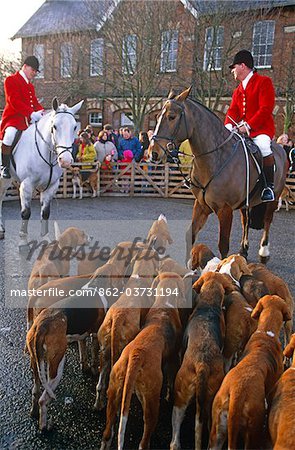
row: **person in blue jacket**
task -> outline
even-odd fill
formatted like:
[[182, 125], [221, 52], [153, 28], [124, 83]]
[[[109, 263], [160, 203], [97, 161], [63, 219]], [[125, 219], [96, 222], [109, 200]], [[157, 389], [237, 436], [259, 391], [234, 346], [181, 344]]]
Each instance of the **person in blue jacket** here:
[[123, 159], [123, 152], [126, 150], [131, 150], [133, 154], [135, 162], [140, 162], [143, 153], [142, 150], [141, 145], [137, 137], [133, 136], [132, 135], [130, 129], [126, 127], [126, 128], [123, 129], [123, 136], [120, 140], [119, 142], [118, 153], [118, 157], [119, 159]]

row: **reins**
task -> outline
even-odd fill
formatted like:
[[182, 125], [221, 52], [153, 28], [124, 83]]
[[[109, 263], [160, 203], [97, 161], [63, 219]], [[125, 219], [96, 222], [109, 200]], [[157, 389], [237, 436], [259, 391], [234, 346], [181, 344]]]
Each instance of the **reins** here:
[[[159, 146], [164, 152], [166, 156], [171, 158], [176, 165], [180, 173], [184, 180], [184, 184], [187, 188], [191, 189], [192, 186], [202, 190], [204, 195], [206, 190], [211, 182], [223, 169], [234, 155], [237, 148], [237, 144], [234, 148], [234, 150], [230, 156], [214, 175], [210, 179], [204, 187], [199, 181], [195, 179], [196, 183], [182, 171], [179, 155], [189, 156], [193, 159], [201, 157], [215, 152], [221, 148], [225, 145], [232, 139], [235, 134], [234, 132], [230, 132], [229, 136], [220, 144], [214, 148], [206, 152], [202, 153], [198, 155], [190, 155], [179, 151], [179, 146], [176, 145], [175, 140], [180, 127], [182, 118], [184, 119], [186, 134], [188, 136], [188, 130], [187, 123], [184, 106], [175, 100], [172, 99], [168, 101], [175, 103], [181, 110], [181, 112], [177, 124], [176, 124], [171, 137], [157, 135], [153, 135], [152, 138]], [[158, 140], [168, 140], [166, 147], [163, 146]], [[175, 149], [177, 152], [177, 156], [173, 156], [172, 153]]]
[[[249, 158], [245, 143], [244, 138], [235, 131], [231, 131], [230, 133], [223, 142], [212, 149], [203, 153], [196, 155], [190, 155], [179, 151], [179, 146], [176, 145], [177, 134], [180, 128], [181, 122], [183, 119], [185, 124], [186, 136], [188, 136], [188, 129], [185, 112], [185, 106], [173, 99], [169, 99], [170, 102], [176, 104], [181, 110], [178, 120], [172, 133], [171, 137], [155, 135], [152, 138], [162, 150], [166, 156], [171, 158], [174, 163], [176, 164], [179, 171], [184, 180], [183, 183], [187, 188], [191, 189], [194, 187], [203, 191], [203, 199], [210, 209], [212, 209], [207, 203], [205, 199], [206, 190], [210, 184], [223, 170], [235, 155], [241, 142], [245, 154], [246, 162], [246, 210], [249, 210], [249, 199], [250, 195], [249, 190], [250, 179], [249, 174]], [[210, 178], [204, 186], [196, 177], [197, 176], [192, 177], [193, 165], [192, 165], [189, 176], [184, 174], [180, 163], [179, 155], [189, 156], [193, 160], [214, 153], [226, 145], [235, 136], [236, 141], [232, 147], [232, 151], [221, 166]], [[193, 100], [189, 99], [200, 107], [206, 109], [215, 116], [213, 112], [200, 103]], [[168, 141], [166, 146], [162, 145], [159, 141], [164, 140]], [[255, 162], [259, 174], [260, 173], [255, 158], [251, 155]], [[172, 155], [173, 150], [177, 150], [177, 156]]]
[[[52, 178], [53, 168], [57, 163], [57, 159], [54, 165], [51, 161], [51, 156], [53, 152], [51, 149], [51, 148], [47, 142], [46, 142], [37, 126], [37, 121], [35, 124], [35, 144], [39, 155], [44, 162], [48, 165], [50, 170], [48, 182], [43, 192], [47, 190], [47, 189], [51, 183]], [[40, 150], [37, 140], [37, 133], [38, 133], [42, 140], [49, 148], [50, 161], [49, 162], [45, 159]]]

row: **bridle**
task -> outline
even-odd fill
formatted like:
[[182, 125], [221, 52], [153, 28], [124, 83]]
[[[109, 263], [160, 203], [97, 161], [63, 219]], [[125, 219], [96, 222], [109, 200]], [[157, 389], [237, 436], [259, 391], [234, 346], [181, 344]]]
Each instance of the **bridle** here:
[[[182, 109], [178, 119], [178, 120], [175, 126], [171, 137], [157, 135], [153, 135], [151, 139], [155, 141], [164, 152], [167, 157], [169, 156], [175, 164], [177, 164], [179, 171], [184, 179], [184, 185], [189, 188], [193, 186], [204, 191], [216, 175], [216, 173], [209, 181], [204, 188], [198, 180], [196, 184], [192, 181], [191, 177], [189, 177], [183, 173], [180, 163], [179, 155], [189, 156], [193, 159], [201, 157], [215, 152], [221, 148], [230, 141], [235, 134], [234, 132], [231, 132], [229, 136], [220, 144], [211, 150], [202, 153], [198, 155], [191, 155], [184, 152], [179, 152], [179, 146], [177, 146], [175, 140], [181, 124], [181, 120], [183, 119], [185, 124], [186, 134], [188, 137], [188, 130], [187, 123], [184, 106], [175, 100], [171, 99], [167, 101], [175, 104]], [[164, 140], [168, 141], [165, 148], [158, 140]], [[222, 165], [221, 170], [218, 171], [218, 173], [227, 165], [228, 161], [227, 159], [224, 165]], [[172, 152], [176, 150], [177, 152], [177, 156], [172, 155]]]
[[[170, 102], [176, 104], [181, 110], [178, 120], [175, 126], [171, 137], [155, 135], [152, 136], [151, 140], [154, 140], [164, 152], [167, 157], [169, 156], [173, 161], [174, 163], [178, 164], [179, 162], [179, 158], [172, 155], [172, 152], [176, 150], [179, 152], [179, 147], [176, 143], [175, 140], [181, 124], [181, 120], [184, 119], [186, 133], [188, 136], [188, 130], [187, 123], [184, 106], [175, 100], [171, 99]], [[165, 147], [158, 141], [160, 140], [164, 140], [168, 141], [166, 147]]]
[[[52, 123], [51, 130], [52, 141], [54, 145], [54, 147], [53, 152], [57, 155], [59, 156], [64, 153], [68, 151], [69, 152], [72, 154], [72, 145], [68, 147], [69, 146], [65, 146], [59, 145], [55, 141], [53, 129], [54, 131], [54, 126]], [[58, 114], [68, 114], [72, 116], [75, 120], [75, 118], [73, 114], [67, 111], [60, 111], [56, 112], [52, 119]], [[58, 147], [59, 148], [65, 149], [60, 152], [57, 152]]]
[[[49, 186], [51, 182], [53, 170], [54, 166], [56, 166], [58, 162], [58, 157], [64, 153], [69, 151], [72, 156], [72, 146], [65, 146], [57, 144], [54, 135], [54, 123], [51, 124], [50, 132], [52, 143], [49, 144], [44, 138], [42, 134], [38, 128], [37, 122], [35, 122], [35, 144], [39, 155], [44, 162], [49, 166], [50, 170], [49, 180], [44, 190], [45, 191]], [[50, 157], [48, 161], [42, 154], [39, 147], [37, 139], [37, 134], [48, 148]], [[52, 119], [58, 114], [70, 114], [74, 118], [73, 114], [67, 111], [56, 111]], [[52, 155], [56, 156], [55, 161], [52, 161]], [[56, 151], [59, 148], [64, 149], [60, 152]], [[51, 147], [53, 143], [53, 148]]]

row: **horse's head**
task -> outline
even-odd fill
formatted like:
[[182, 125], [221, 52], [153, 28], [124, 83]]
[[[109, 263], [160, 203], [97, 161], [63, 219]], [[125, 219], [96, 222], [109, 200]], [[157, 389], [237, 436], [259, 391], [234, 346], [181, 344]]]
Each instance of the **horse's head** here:
[[73, 161], [72, 152], [72, 147], [76, 134], [77, 124], [75, 119], [75, 115], [81, 108], [83, 100], [71, 107], [64, 104], [59, 105], [58, 101], [55, 97], [52, 102], [51, 125], [51, 134], [52, 142], [54, 146], [54, 150], [57, 155], [58, 163], [61, 168], [69, 168]]
[[185, 105], [184, 103], [190, 92], [191, 88], [190, 87], [177, 96], [173, 90], [169, 92], [168, 100], [166, 101], [158, 118], [155, 130], [148, 151], [149, 156], [152, 162], [158, 163], [162, 162], [166, 162], [167, 158], [171, 152], [179, 147], [182, 142], [189, 138], [189, 134], [191, 126], [186, 116]]

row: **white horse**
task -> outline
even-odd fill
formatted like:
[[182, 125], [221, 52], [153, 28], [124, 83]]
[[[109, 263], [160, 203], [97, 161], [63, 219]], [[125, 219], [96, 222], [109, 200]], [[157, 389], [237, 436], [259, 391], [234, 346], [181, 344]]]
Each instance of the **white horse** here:
[[[55, 97], [52, 103], [52, 110], [46, 114], [36, 123], [29, 126], [23, 133], [13, 152], [13, 156], [15, 163], [15, 169], [12, 163], [10, 168], [12, 177], [20, 183], [20, 190], [21, 212], [22, 223], [20, 233], [21, 238], [25, 244], [28, 233], [28, 223], [31, 213], [31, 201], [33, 193], [36, 188], [40, 191], [41, 215], [41, 235], [44, 239], [48, 233], [48, 221], [50, 213], [50, 203], [58, 188], [60, 179], [64, 169], [69, 167], [73, 161], [72, 154], [72, 145], [75, 139], [77, 124], [74, 116], [82, 106], [83, 100], [72, 107], [63, 104], [59, 105], [58, 101]], [[10, 183], [10, 180], [0, 179], [0, 239], [4, 239], [5, 233], [5, 229], [2, 222], [2, 204], [5, 193]]]

